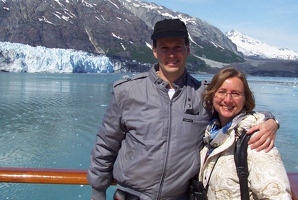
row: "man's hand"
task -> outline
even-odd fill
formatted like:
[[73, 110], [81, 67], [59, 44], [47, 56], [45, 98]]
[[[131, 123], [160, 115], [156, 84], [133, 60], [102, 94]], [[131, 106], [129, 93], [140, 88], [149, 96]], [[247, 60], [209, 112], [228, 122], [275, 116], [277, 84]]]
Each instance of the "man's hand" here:
[[276, 137], [276, 132], [278, 128], [278, 126], [275, 120], [271, 119], [269, 119], [264, 122], [257, 125], [251, 128], [247, 131], [247, 134], [251, 134], [257, 131], [259, 132], [254, 136], [254, 137], [249, 140], [248, 144], [250, 144], [252, 149], [256, 149], [258, 151], [265, 150], [266, 153], [270, 151], [273, 148], [275, 139]]

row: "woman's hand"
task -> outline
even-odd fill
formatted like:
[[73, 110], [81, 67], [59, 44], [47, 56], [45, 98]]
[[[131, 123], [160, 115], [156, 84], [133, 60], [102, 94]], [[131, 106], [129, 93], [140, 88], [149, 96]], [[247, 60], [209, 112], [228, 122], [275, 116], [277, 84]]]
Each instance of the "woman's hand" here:
[[266, 153], [270, 151], [274, 146], [274, 144], [276, 136], [276, 132], [278, 128], [278, 126], [275, 120], [271, 119], [269, 119], [251, 128], [247, 131], [247, 134], [251, 134], [257, 131], [259, 132], [253, 137], [251, 138], [250, 139], [248, 143], [250, 145], [251, 149], [256, 149], [256, 151], [266, 150], [265, 151]]

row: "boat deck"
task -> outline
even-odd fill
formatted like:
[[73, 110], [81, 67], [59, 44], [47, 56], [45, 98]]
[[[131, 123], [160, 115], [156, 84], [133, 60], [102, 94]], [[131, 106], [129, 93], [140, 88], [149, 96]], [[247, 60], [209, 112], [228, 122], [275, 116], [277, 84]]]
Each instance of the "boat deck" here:
[[288, 175], [291, 187], [292, 193], [292, 199], [294, 200], [298, 200], [298, 173], [288, 173]]
[[[35, 168], [0, 168], [0, 182], [13, 183], [25, 183], [48, 184], [63, 184], [88, 185], [87, 176], [87, 170], [65, 169], [47, 169], [41, 168], [43, 169]], [[292, 195], [292, 200], [298, 200], [298, 172], [293, 173], [289, 172], [288, 175], [291, 187]], [[115, 180], [112, 185], [116, 184]]]

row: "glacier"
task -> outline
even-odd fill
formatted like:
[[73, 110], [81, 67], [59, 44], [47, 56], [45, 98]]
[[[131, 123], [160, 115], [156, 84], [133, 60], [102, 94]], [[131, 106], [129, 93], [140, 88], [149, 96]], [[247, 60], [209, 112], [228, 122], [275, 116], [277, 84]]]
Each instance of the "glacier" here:
[[0, 71], [11, 72], [45, 73], [113, 73], [115, 69], [113, 64], [109, 58], [103, 55], [95, 55], [87, 52], [70, 49], [46, 48], [41, 46], [33, 47], [32, 46], [23, 44], [6, 42], [0, 42]]

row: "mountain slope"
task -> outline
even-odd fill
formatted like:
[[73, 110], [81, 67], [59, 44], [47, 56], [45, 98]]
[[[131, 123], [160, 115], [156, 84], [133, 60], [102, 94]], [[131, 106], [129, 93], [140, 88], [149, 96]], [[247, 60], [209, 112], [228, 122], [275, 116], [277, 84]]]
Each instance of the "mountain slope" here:
[[[138, 0], [11, 0], [9, 1], [0, 1], [0, 42], [8, 42], [24, 44], [36, 47], [55, 48], [82, 51], [90, 55], [88, 65], [83, 62], [73, 64], [73, 72], [97, 72], [106, 71], [103, 66], [89, 67], [96, 63], [95, 56], [110, 58], [108, 62], [112, 63], [113, 70], [120, 71], [141, 72], [147, 70], [151, 63], [156, 62], [152, 54], [150, 37], [155, 23], [160, 20], [167, 18], [179, 18], [185, 22], [188, 28], [191, 44], [191, 54], [188, 59], [187, 68], [190, 72], [195, 73], [201, 71], [213, 73], [224, 65], [232, 64], [240, 67], [249, 73], [260, 75], [294, 76], [298, 75], [297, 62], [281, 62], [278, 56], [264, 56], [262, 51], [255, 53], [250, 53], [255, 49], [262, 49], [263, 47], [252, 45], [249, 50], [250, 54], [246, 53], [247, 48], [241, 49], [240, 43], [236, 39], [234, 44], [232, 34], [226, 36], [217, 28], [199, 19], [180, 12], [176, 12], [156, 4]], [[13, 59], [23, 65], [16, 68], [20, 71], [28, 71], [27, 69], [36, 68], [31, 61], [39, 64], [40, 54], [36, 53], [37, 58], [31, 58], [27, 48], [20, 47], [20, 51], [0, 49], [0, 66], [3, 71], [10, 71], [9, 67], [13, 65]], [[52, 68], [62, 73], [65, 66], [56, 65], [54, 59]], [[264, 44], [251, 38], [241, 39], [247, 43]], [[296, 57], [286, 54], [285, 58]], [[48, 70], [44, 68], [39, 69], [43, 72]], [[85, 60], [85, 54], [79, 57]], [[272, 67], [272, 58], [274, 58], [274, 67]], [[68, 56], [64, 61], [68, 63]], [[264, 59], [259, 61], [254, 58]], [[6, 44], [1, 46], [6, 48]], [[271, 49], [266, 46], [266, 50]], [[271, 58], [266, 60], [263, 58]]]
[[155, 62], [151, 49], [151, 41], [150, 37], [155, 23], [159, 20], [166, 18], [179, 18], [185, 21], [190, 33], [191, 43], [191, 55], [188, 61], [195, 67], [199, 66], [206, 67], [205, 62], [200, 59], [200, 57], [225, 63], [236, 62], [243, 62], [242, 54], [237, 51], [236, 45], [231, 42], [219, 29], [201, 20], [182, 13], [172, 11], [164, 7], [159, 6], [155, 4], [137, 0], [59, 0], [54, 1], [38, 0], [11, 0], [9, 1], [0, 1], [0, 41], [27, 44], [33, 46], [41, 46], [49, 48], [75, 49], [101, 55], [105, 55], [114, 59], [127, 59], [150, 63]]
[[134, 14], [141, 19], [150, 27], [153, 29], [154, 25], [156, 22], [165, 18], [178, 18], [185, 22], [188, 29], [191, 42], [192, 53], [196, 56], [213, 59], [212, 60], [225, 62], [227, 63], [232, 61], [230, 60], [239, 61], [243, 61], [242, 56], [237, 50], [237, 46], [233, 43], [217, 28], [200, 19], [192, 17], [186, 14], [178, 12], [173, 11], [162, 6], [159, 6], [153, 3], [149, 3], [144, 1], [134, 0], [128, 1], [122, 1], [123, 5]]
[[245, 57], [259, 59], [272, 59], [291, 60], [298, 60], [298, 52], [293, 51], [288, 49], [275, 47], [253, 38], [239, 32], [235, 30], [228, 31], [225, 35], [230, 39], [237, 45], [238, 51], [242, 52]]

